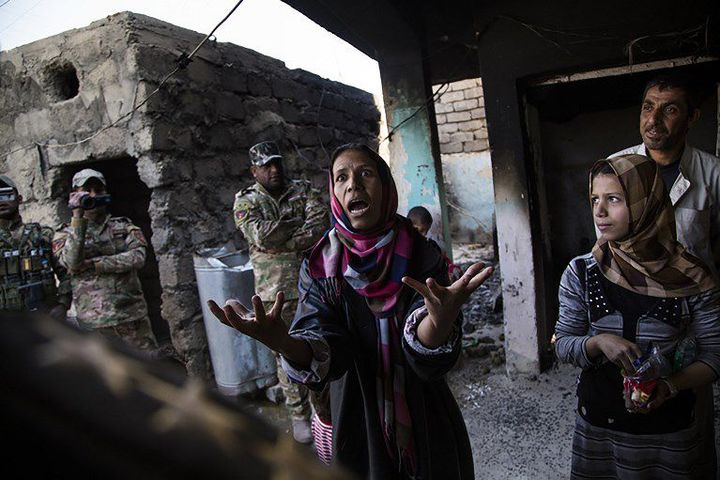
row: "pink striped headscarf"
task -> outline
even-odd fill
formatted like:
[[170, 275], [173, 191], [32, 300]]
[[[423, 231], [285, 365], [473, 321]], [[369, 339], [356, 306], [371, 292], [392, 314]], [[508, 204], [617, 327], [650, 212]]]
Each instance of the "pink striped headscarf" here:
[[415, 453], [412, 422], [405, 394], [405, 363], [401, 347], [400, 320], [405, 312], [397, 312], [396, 307], [403, 291], [402, 277], [406, 275], [412, 250], [412, 226], [405, 218], [397, 214], [398, 194], [390, 171], [384, 160], [367, 146], [360, 144], [350, 144], [338, 148], [333, 155], [333, 163], [344, 151], [361, 151], [376, 164], [383, 185], [381, 201], [383, 209], [381, 220], [376, 227], [368, 231], [354, 231], [339, 201], [334, 194], [334, 181], [331, 168], [329, 183], [329, 188], [334, 225], [312, 251], [309, 260], [310, 275], [314, 278], [337, 278], [343, 280], [360, 295], [364, 297], [375, 318], [378, 335], [378, 365], [376, 378], [378, 406], [385, 440], [390, 456], [398, 462], [398, 467], [411, 474], [415, 471]]

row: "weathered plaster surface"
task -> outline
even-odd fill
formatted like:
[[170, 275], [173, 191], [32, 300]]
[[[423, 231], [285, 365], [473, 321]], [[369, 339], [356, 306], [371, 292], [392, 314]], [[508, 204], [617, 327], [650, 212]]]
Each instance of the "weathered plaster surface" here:
[[506, 353], [506, 367], [509, 374], [539, 372], [540, 366], [538, 344], [535, 279], [532, 244], [533, 238], [531, 233], [529, 212], [525, 187], [519, 178], [512, 152], [494, 152], [494, 167], [493, 171], [499, 254], [501, 264]]
[[442, 159], [444, 181], [447, 192], [448, 212], [452, 237], [455, 242], [492, 244], [495, 219], [494, 198], [490, 150], [480, 152], [464, 154], [443, 154]]

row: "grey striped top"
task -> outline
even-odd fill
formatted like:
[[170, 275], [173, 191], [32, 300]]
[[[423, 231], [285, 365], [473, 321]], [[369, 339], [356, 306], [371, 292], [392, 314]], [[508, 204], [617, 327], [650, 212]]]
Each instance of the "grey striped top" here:
[[[587, 356], [586, 343], [590, 337], [603, 333], [623, 336], [623, 323], [621, 314], [610, 305], [603, 294], [598, 280], [599, 268], [591, 253], [573, 259], [563, 273], [559, 290], [559, 318], [555, 328], [555, 352], [560, 361], [586, 368], [597, 362], [605, 361], [604, 357], [592, 360]], [[701, 294], [677, 299], [658, 299], [658, 305], [640, 317], [637, 323], [636, 340], [639, 345], [654, 343], [666, 354], [671, 353], [684, 337], [694, 337], [697, 343], [697, 360], [707, 364], [720, 376], [720, 290], [716, 289]]]

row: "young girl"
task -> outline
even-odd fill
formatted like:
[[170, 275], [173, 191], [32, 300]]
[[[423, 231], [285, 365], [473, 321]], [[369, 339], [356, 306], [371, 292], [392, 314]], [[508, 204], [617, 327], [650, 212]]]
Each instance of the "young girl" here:
[[259, 340], [282, 354], [290, 378], [318, 390], [330, 381], [334, 460], [363, 477], [375, 479], [473, 479], [474, 475], [470, 444], [463, 418], [444, 377], [460, 355], [462, 315], [459, 308], [493, 271], [480, 264], [471, 265], [461, 278], [449, 285], [447, 265], [437, 245], [424, 239], [405, 218], [397, 215], [397, 190], [386, 162], [376, 153], [363, 144], [348, 144], [336, 149], [331, 160], [330, 195], [334, 226], [314, 248], [300, 270], [299, 304], [290, 332], [279, 317], [283, 297], [279, 293], [275, 305], [267, 315], [259, 298], [253, 298], [254, 314], [234, 300], [229, 300], [223, 309], [211, 302], [213, 313], [223, 322]]
[[[665, 479], [715, 479], [715, 456], [712, 405], [710, 386], [720, 371], [720, 295], [706, 266], [676, 241], [673, 210], [655, 161], [639, 155], [627, 155], [596, 162], [590, 174], [590, 196], [594, 222], [601, 235], [591, 253], [573, 259], [563, 274], [559, 295], [560, 307], [555, 346], [558, 359], [583, 368], [578, 384], [578, 412], [573, 443], [572, 478]], [[650, 343], [659, 348], [671, 364], [678, 345], [684, 339], [694, 339], [697, 348], [693, 359], [658, 381], [646, 405], [636, 406], [623, 394], [623, 373], [630, 375]]]

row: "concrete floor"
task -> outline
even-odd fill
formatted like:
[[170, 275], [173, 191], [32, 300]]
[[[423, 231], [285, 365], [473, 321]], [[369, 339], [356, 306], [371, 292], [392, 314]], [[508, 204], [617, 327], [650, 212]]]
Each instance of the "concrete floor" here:
[[[576, 405], [575, 384], [578, 370], [568, 365], [558, 366], [539, 375], [510, 379], [504, 372], [504, 366], [494, 366], [487, 375], [479, 373], [489, 364], [487, 358], [472, 358], [464, 357], [462, 363], [448, 375], [448, 382], [461, 408], [471, 441], [477, 480], [549, 480], [569, 478], [571, 447]], [[290, 424], [285, 408], [257, 398], [244, 400], [244, 407], [265, 419], [287, 434], [291, 435]], [[715, 411], [716, 437], [720, 437], [720, 415]], [[720, 406], [720, 390], [715, 384], [715, 404]]]
[[[510, 379], [505, 373], [505, 366], [489, 354], [479, 357], [468, 356], [472, 349], [467, 349], [458, 365], [447, 376], [448, 382], [461, 408], [472, 445], [477, 480], [551, 480], [569, 478], [572, 436], [574, 428], [576, 403], [575, 384], [579, 369], [566, 365], [557, 366], [541, 374]], [[476, 330], [466, 335], [465, 341], [475, 338], [490, 338], [496, 347], [502, 346], [502, 322], [490, 321], [490, 295], [481, 288], [469, 301], [465, 313], [466, 319], [475, 325]], [[245, 408], [265, 418], [282, 431], [291, 434], [290, 422], [283, 406], [275, 405], [261, 398], [245, 401]], [[469, 244], [453, 251], [456, 264], [465, 263], [492, 258], [492, 250]], [[720, 406], [720, 393], [716, 381], [715, 404]], [[716, 412], [716, 437], [720, 432], [720, 415]]]
[[[510, 380], [504, 373], [504, 366], [494, 368], [488, 376], [477, 374], [487, 363], [486, 359], [465, 358], [462, 364], [448, 376], [448, 381], [462, 410], [472, 445], [475, 464], [476, 479], [508, 480], [565, 478], [569, 470], [570, 450], [574, 418], [573, 409], [575, 398], [573, 386], [576, 374], [574, 369], [565, 367], [538, 376], [536, 380], [521, 378]], [[265, 419], [287, 434], [291, 435], [290, 422], [284, 408], [259, 398], [244, 400], [244, 408]]]
[[[569, 477], [576, 404], [575, 384], [579, 369], [566, 365], [557, 366], [537, 376], [521, 377], [511, 380], [504, 372], [504, 367], [494, 369], [486, 376], [477, 376], [477, 368], [480, 363], [477, 359], [468, 359], [460, 370], [451, 373], [447, 379], [461, 407], [472, 445], [475, 467], [475, 479], [480, 480], [540, 480], [561, 479]], [[720, 446], [720, 410], [715, 409], [715, 444]], [[714, 385], [715, 406], [720, 405], [720, 389], [717, 381]]]
[[567, 478], [569, 470], [575, 399], [574, 386], [577, 373], [573, 367], [564, 366], [533, 377], [522, 377], [512, 380], [504, 374], [504, 366], [494, 368], [489, 375], [477, 375], [483, 360], [467, 358], [461, 369], [451, 372], [448, 381], [462, 410], [473, 449], [476, 479], [506, 479], [510, 480]]

